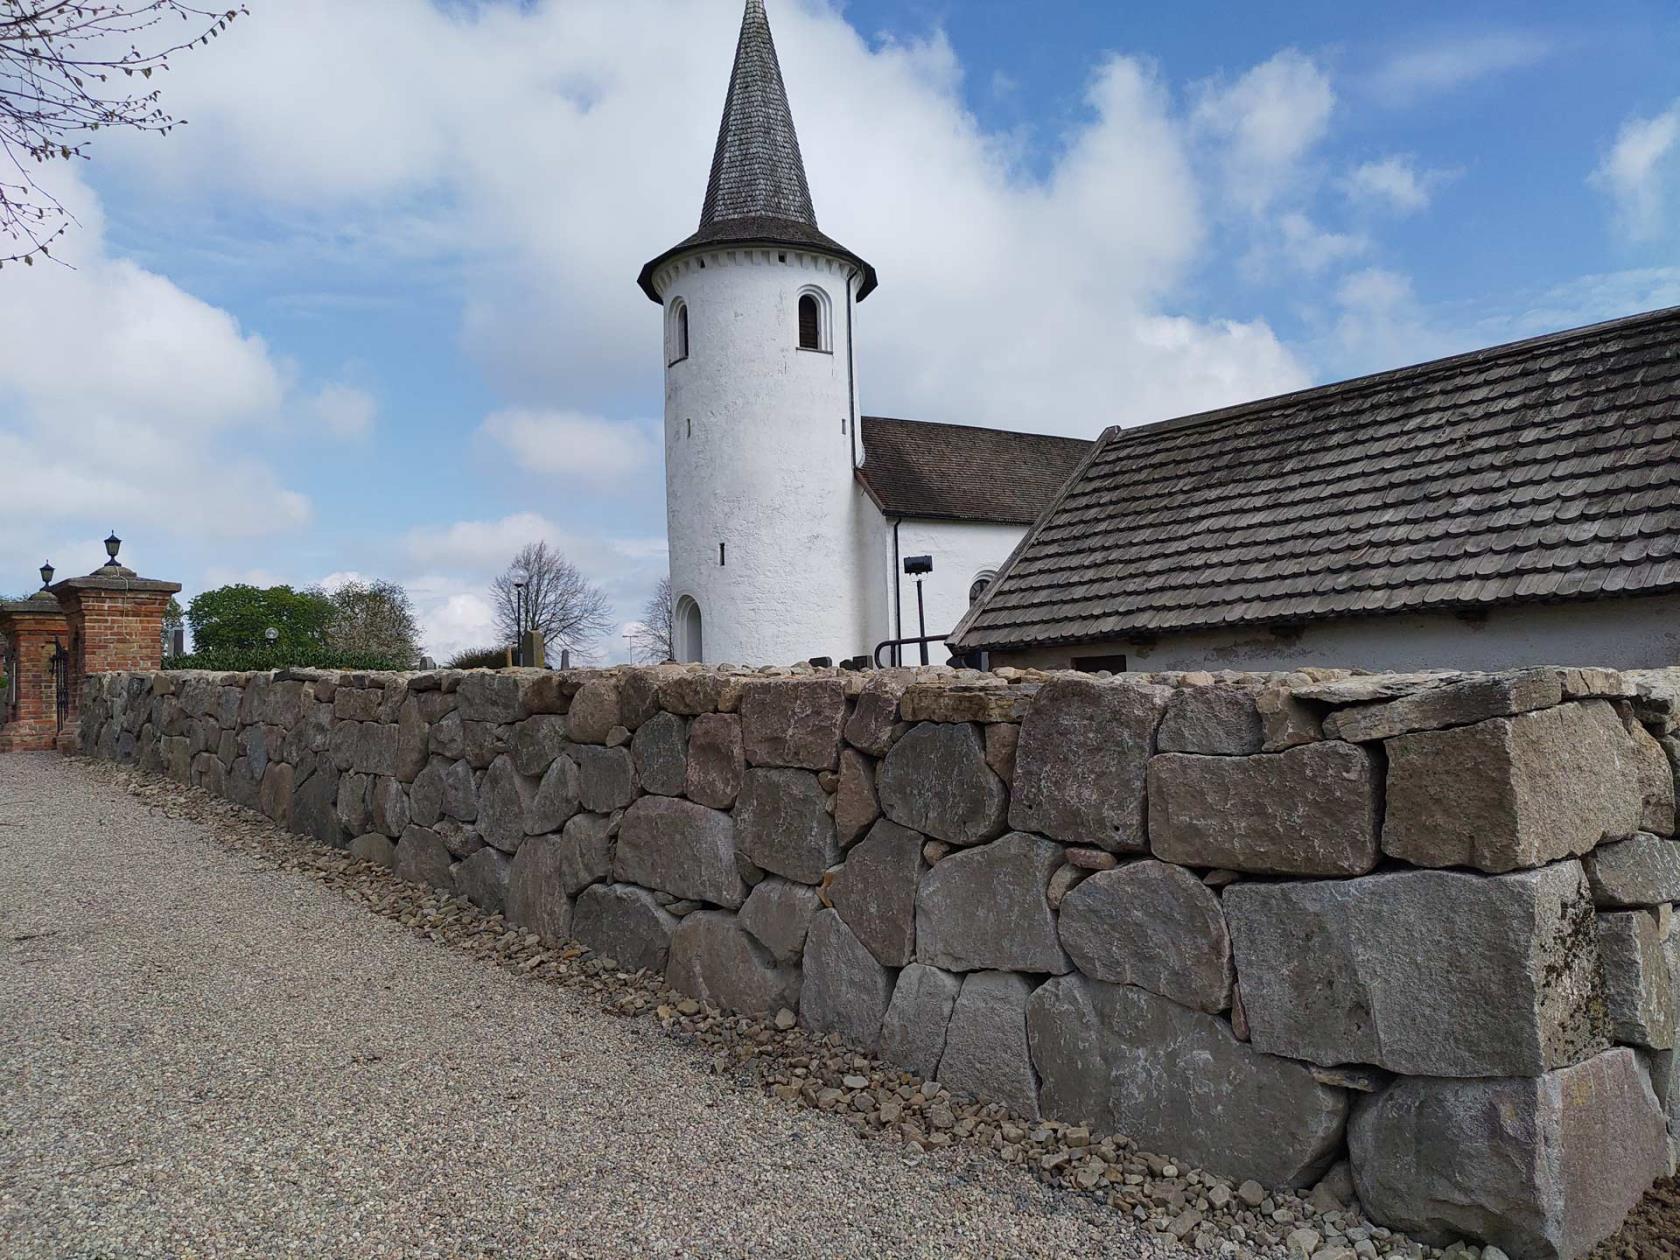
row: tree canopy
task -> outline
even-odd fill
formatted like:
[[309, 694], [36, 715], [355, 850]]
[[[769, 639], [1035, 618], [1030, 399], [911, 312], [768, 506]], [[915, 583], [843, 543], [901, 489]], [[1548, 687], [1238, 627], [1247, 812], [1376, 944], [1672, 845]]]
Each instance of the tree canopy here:
[[575, 656], [588, 657], [595, 641], [613, 627], [612, 609], [605, 594], [586, 579], [571, 561], [542, 540], [522, 546], [507, 570], [493, 581], [491, 588], [497, 631], [505, 643], [516, 644], [524, 630], [535, 629], [543, 634], [547, 654], [554, 659], [561, 650], [570, 650]]
[[[261, 651], [271, 648], [280, 652], [318, 649], [327, 643], [327, 630], [339, 612], [329, 597], [317, 589], [296, 590], [286, 584], [264, 589], [244, 584], [235, 584], [199, 593], [189, 603], [185, 617], [192, 634], [194, 652]], [[266, 634], [271, 627], [277, 635], [271, 646]]]
[[409, 668], [419, 660], [419, 631], [410, 598], [403, 587], [391, 581], [376, 579], [368, 582], [350, 581], [337, 588], [329, 596], [334, 613], [326, 628], [326, 640], [333, 649], [348, 653], [369, 654], [392, 659]]

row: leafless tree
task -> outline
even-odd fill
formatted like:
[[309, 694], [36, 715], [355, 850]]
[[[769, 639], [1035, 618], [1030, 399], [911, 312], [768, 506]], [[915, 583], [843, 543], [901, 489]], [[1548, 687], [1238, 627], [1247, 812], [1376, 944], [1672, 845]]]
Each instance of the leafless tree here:
[[641, 628], [633, 634], [633, 647], [637, 659], [647, 663], [661, 663], [674, 660], [674, 605], [669, 578], [661, 578], [643, 610]]
[[516, 644], [522, 631], [534, 628], [543, 634], [547, 654], [554, 660], [563, 648], [582, 658], [590, 657], [594, 641], [614, 627], [611, 607], [605, 594], [582, 575], [573, 563], [542, 540], [523, 546], [507, 570], [493, 581], [491, 589], [498, 632], [504, 642]]
[[403, 587], [390, 581], [376, 580], [370, 582], [350, 581], [334, 590], [329, 597], [335, 612], [326, 629], [327, 642], [333, 648], [346, 652], [376, 655], [390, 659], [405, 667], [412, 666], [419, 658], [418, 627], [410, 598]]
[[[236, 17], [249, 15], [244, 5], [209, 9], [181, 0], [0, 0], [0, 147], [6, 160], [0, 166], [0, 233], [11, 240], [0, 255], [0, 264], [50, 256], [51, 245], [65, 233], [72, 218], [62, 203], [36, 180], [36, 168], [55, 160], [86, 159], [90, 136], [102, 128], [167, 133], [180, 123], [161, 108], [159, 88], [134, 91], [168, 68], [169, 57], [218, 36]], [[154, 29], [173, 16], [186, 24], [184, 40]], [[139, 46], [149, 36], [151, 48]]]

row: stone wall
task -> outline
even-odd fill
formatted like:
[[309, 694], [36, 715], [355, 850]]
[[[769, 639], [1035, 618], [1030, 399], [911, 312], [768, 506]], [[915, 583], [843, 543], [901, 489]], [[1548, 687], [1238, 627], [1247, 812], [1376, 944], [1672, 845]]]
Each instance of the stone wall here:
[[663, 971], [673, 989], [747, 1013], [800, 1021], [1023, 1116], [1085, 1122], [1239, 1182], [1301, 1187], [1347, 1175], [1371, 1218], [1424, 1240], [1485, 1239], [1515, 1257], [1576, 1256], [1615, 1228], [1652, 1181], [1671, 1169], [1680, 1135], [1680, 942], [1674, 763], [1680, 755], [1680, 672], [1539, 669], [1499, 675], [1131, 675], [1113, 678], [1017, 671], [731, 672], [672, 666], [608, 671], [238, 675], [115, 673], [89, 679], [81, 723], [84, 749], [206, 788], [556, 940], [574, 939], [630, 968]]

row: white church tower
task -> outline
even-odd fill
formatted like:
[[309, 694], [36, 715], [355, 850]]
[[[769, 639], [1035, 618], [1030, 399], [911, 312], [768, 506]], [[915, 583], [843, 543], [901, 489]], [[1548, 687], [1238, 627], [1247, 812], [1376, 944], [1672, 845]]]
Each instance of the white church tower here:
[[645, 266], [638, 282], [664, 310], [666, 381], [665, 445], [671, 581], [677, 659], [743, 665], [788, 664], [820, 655], [841, 659], [871, 650], [865, 502], [853, 480], [859, 442], [853, 335], [856, 306], [877, 286], [873, 267], [820, 232], [763, 1], [748, 0], [698, 232]]

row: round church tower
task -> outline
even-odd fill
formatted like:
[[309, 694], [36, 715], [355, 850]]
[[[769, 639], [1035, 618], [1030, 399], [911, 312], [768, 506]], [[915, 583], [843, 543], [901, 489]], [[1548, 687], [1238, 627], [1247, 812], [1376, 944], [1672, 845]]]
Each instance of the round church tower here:
[[748, 0], [698, 232], [645, 266], [640, 287], [664, 309], [666, 381], [665, 446], [671, 581], [678, 660], [784, 665], [817, 656], [843, 658], [868, 652], [863, 504], [853, 476], [858, 438], [853, 331], [856, 305], [877, 286], [873, 268], [819, 231], [763, 0]]

